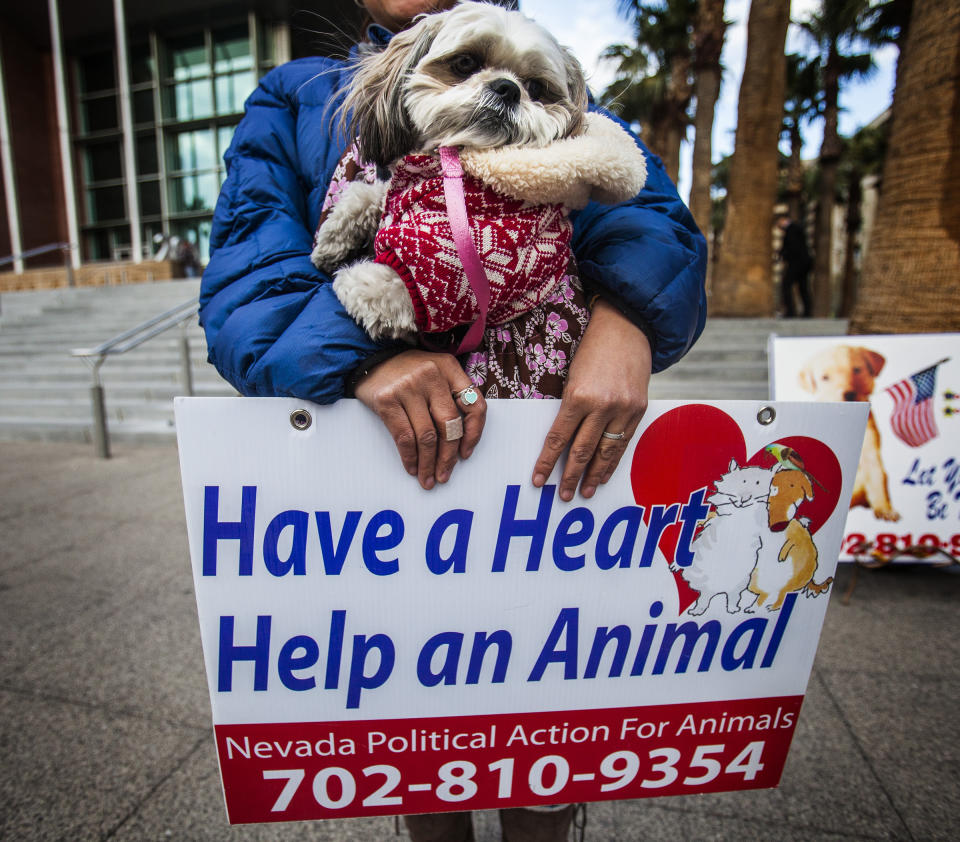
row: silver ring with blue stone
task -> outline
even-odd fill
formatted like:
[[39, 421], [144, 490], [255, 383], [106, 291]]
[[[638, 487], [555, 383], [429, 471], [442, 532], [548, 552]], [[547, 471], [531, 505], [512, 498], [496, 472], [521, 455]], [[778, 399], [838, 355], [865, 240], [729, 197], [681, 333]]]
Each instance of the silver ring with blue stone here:
[[470, 406], [476, 403], [479, 398], [479, 394], [476, 388], [471, 385], [461, 390], [452, 392], [453, 397], [460, 400], [465, 406]]

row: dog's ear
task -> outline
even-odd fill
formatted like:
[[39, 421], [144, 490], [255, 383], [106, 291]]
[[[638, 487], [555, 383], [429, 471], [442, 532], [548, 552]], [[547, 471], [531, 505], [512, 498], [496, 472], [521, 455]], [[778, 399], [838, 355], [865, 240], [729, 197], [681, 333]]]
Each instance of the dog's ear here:
[[801, 487], [805, 500], [814, 500], [814, 490], [810, 478], [804, 474], [801, 474]]
[[414, 128], [403, 105], [404, 80], [429, 50], [442, 24], [442, 15], [429, 15], [424, 17], [413, 27], [394, 35], [385, 50], [365, 56], [358, 66], [341, 109], [351, 132], [358, 140], [363, 160], [386, 167], [413, 150], [416, 140]]
[[572, 137], [582, 133], [585, 125], [585, 117], [588, 106], [588, 98], [587, 87], [582, 67], [571, 51], [565, 48], [561, 48], [564, 61], [570, 102], [572, 107], [570, 123], [567, 134]]
[[862, 356], [865, 364], [875, 378], [881, 372], [885, 364], [885, 358], [878, 353], [867, 348], [862, 347], [857, 349]]
[[731, 459], [728, 465], [728, 472], [738, 469], [738, 465], [735, 458], [731, 458]]
[[801, 388], [810, 393], [814, 393], [816, 390], [816, 384], [811, 365], [807, 365], [798, 372], [797, 376], [798, 382]]

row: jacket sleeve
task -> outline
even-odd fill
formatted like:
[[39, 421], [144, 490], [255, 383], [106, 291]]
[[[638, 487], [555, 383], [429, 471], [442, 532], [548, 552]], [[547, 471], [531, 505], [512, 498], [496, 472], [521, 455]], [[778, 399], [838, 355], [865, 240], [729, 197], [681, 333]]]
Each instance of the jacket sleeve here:
[[326, 186], [310, 183], [318, 177], [305, 174], [301, 161], [303, 139], [297, 135], [299, 104], [289, 93], [316, 73], [316, 67], [306, 66], [299, 76], [288, 65], [267, 75], [247, 102], [246, 111], [225, 158], [228, 173], [215, 210], [211, 235], [211, 257], [201, 283], [200, 320], [206, 332], [210, 362], [244, 395], [297, 397], [330, 404], [343, 395], [345, 377], [364, 361], [381, 350], [347, 314], [332, 291], [331, 278], [314, 267], [310, 260], [313, 234], [307, 197]]
[[637, 141], [647, 157], [648, 176], [645, 187], [634, 199], [618, 205], [606, 206], [593, 202], [572, 216], [574, 227], [573, 248], [584, 284], [616, 305], [646, 333], [651, 342], [654, 372], [662, 370], [679, 360], [692, 345], [703, 329], [706, 315], [705, 279], [707, 250], [705, 240], [666, 173], [661, 161]]

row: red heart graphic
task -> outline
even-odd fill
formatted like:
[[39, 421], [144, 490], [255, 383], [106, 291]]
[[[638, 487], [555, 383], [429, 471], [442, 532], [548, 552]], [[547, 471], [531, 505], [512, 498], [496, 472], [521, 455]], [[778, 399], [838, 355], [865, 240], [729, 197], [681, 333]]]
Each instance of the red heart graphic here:
[[[691, 493], [705, 487], [709, 496], [714, 483], [727, 469], [732, 458], [740, 465], [773, 466], [777, 460], [762, 448], [747, 459], [745, 442], [739, 424], [724, 411], [710, 405], [690, 404], [669, 411], [652, 422], [638, 441], [634, 451], [631, 469], [631, 481], [636, 504], [644, 508], [644, 521], [649, 523], [651, 507], [686, 503]], [[767, 444], [777, 443], [791, 447], [803, 458], [805, 470], [824, 486], [814, 485], [814, 500], [802, 502], [800, 516], [810, 518], [810, 532], [815, 533], [831, 515], [837, 503], [842, 483], [842, 472], [838, 461], [831, 449], [818, 440], [805, 436], [788, 436]], [[665, 528], [658, 545], [669, 563], [673, 563], [681, 527], [679, 522]], [[681, 614], [697, 599], [698, 593], [690, 588], [679, 574], [675, 573]]]

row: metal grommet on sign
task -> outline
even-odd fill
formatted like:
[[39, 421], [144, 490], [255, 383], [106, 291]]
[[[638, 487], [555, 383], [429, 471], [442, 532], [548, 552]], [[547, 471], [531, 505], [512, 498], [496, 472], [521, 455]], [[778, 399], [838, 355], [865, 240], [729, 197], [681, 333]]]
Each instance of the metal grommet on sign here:
[[770, 424], [776, 419], [776, 412], [774, 408], [769, 406], [765, 406], [758, 411], [757, 416], [757, 420], [760, 424], [765, 426]]
[[290, 415], [290, 424], [296, 429], [302, 431], [308, 429], [312, 424], [312, 415], [306, 410], [301, 408], [293, 411]]

